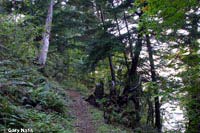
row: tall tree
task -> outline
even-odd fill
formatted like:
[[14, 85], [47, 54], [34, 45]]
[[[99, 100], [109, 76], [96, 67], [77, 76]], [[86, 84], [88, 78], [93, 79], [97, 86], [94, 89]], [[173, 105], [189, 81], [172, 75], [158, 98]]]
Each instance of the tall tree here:
[[[108, 56], [109, 62], [110, 70], [112, 81], [112, 86], [110, 90], [110, 94], [113, 95], [117, 94], [116, 93], [115, 87], [116, 83], [116, 80], [114, 66], [112, 60], [112, 56], [110, 53]], [[101, 6], [102, 5], [99, 5], [97, 4], [100, 10], [101, 21], [103, 25], [104, 32], [105, 32], [106, 34], [107, 30], [105, 26], [105, 18], [103, 10]]]
[[[151, 44], [149, 35], [147, 33], [146, 35], [146, 42], [149, 56], [150, 68], [151, 74], [151, 78], [153, 83], [156, 84], [157, 79], [156, 78], [156, 72], [154, 63], [153, 52]], [[155, 100], [155, 125], [158, 130], [158, 132], [161, 132], [162, 127], [160, 113], [160, 107], [159, 96], [156, 96], [154, 100]], [[158, 91], [156, 87], [155, 90], [155, 94], [158, 95]]]
[[39, 64], [44, 66], [46, 62], [47, 58], [47, 54], [49, 49], [49, 43], [51, 31], [52, 23], [53, 16], [53, 12], [54, 0], [51, 0], [49, 6], [47, 15], [46, 19], [45, 28], [43, 35], [42, 44], [40, 52], [38, 59]]
[[[188, 95], [183, 95], [181, 100], [187, 111], [188, 125], [185, 127], [187, 128], [186, 132], [190, 133], [191, 131], [195, 133], [200, 131], [200, 111], [199, 100], [200, 102], [199, 94], [200, 90], [199, 84], [197, 80], [195, 80], [199, 75], [199, 60], [200, 62], [197, 52], [199, 48], [198, 45], [199, 33], [198, 31], [200, 18], [199, 13], [199, 8], [200, 4], [198, 0], [184, 1], [178, 0], [174, 0], [173, 2], [165, 0], [160, 0], [159, 2], [155, 0], [148, 0], [148, 11], [147, 15], [148, 19], [146, 19], [148, 22], [148, 27], [154, 29], [154, 31], [163, 41], [168, 43], [172, 42], [175, 44], [169, 47], [172, 49], [177, 49], [175, 61], [174, 59], [172, 59], [174, 63], [171, 63], [172, 66], [177, 65], [177, 69], [182, 72], [176, 75], [174, 75], [179, 77], [183, 80], [183, 84], [179, 85], [182, 87], [176, 87], [176, 91], [187, 94]], [[183, 62], [182, 67], [177, 61], [177, 60]], [[182, 69], [183, 65], [185, 68], [185, 70]], [[171, 32], [167, 33], [170, 29]]]

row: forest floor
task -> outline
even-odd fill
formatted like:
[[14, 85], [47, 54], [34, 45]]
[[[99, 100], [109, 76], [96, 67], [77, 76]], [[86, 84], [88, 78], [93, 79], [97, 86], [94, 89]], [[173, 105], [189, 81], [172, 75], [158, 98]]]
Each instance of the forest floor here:
[[71, 102], [70, 103], [68, 108], [70, 109], [71, 115], [76, 118], [75, 119], [73, 125], [76, 129], [75, 128], [75, 133], [132, 133], [130, 129], [125, 128], [119, 125], [111, 124], [106, 124], [103, 117], [103, 111], [100, 110], [92, 106], [84, 100], [84, 94], [77, 90], [68, 90], [68, 89], [65, 91], [68, 96], [69, 97]]
[[75, 117], [76, 120], [75, 121], [74, 125], [76, 128], [76, 132], [79, 133], [93, 133], [97, 132], [95, 130], [95, 125], [92, 119], [92, 117], [90, 111], [89, 112], [90, 105], [84, 100], [83, 99], [80, 93], [76, 91], [72, 90], [71, 90], [67, 91], [67, 92], [69, 96], [73, 102], [70, 105], [72, 113]]

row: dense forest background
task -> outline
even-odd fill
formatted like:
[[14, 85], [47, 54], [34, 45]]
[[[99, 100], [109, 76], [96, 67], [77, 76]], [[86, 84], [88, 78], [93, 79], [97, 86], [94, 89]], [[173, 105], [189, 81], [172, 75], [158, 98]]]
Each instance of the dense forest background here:
[[[96, 132], [132, 132], [136, 133], [155, 132], [175, 132], [200, 133], [200, 21], [200, 4], [198, 0], [85, 0], [0, 0], [0, 131], [6, 132], [10, 129], [31, 129], [35, 132], [64, 132], [68, 133], [75, 132], [91, 133]], [[69, 95], [73, 96], [69, 90], [80, 93], [80, 101], [86, 101], [97, 108], [90, 107], [89, 113], [92, 118], [93, 123], [100, 123], [92, 129], [88, 128], [88, 131], [78, 130], [74, 122], [79, 115], [74, 115], [72, 107], [74, 101]], [[90, 105], [83, 104], [85, 107]]]

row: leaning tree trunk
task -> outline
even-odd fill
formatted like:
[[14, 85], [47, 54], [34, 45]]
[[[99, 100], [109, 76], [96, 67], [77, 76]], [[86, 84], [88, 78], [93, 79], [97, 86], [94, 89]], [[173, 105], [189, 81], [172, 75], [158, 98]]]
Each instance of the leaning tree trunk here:
[[[150, 41], [149, 35], [146, 35], [146, 42], [149, 56], [150, 68], [151, 72], [151, 76], [152, 82], [156, 82], [156, 78], [155, 67], [154, 62], [152, 49]], [[161, 125], [160, 110], [160, 105], [159, 98], [157, 95], [155, 98], [155, 125], [159, 133], [160, 131], [161, 133], [162, 123]], [[158, 94], [158, 90], [155, 91], [156, 95]]]
[[48, 50], [49, 48], [49, 41], [51, 30], [52, 21], [53, 15], [53, 10], [54, 0], [51, 0], [50, 3], [48, 10], [48, 12], [45, 25], [45, 30], [43, 34], [43, 37], [42, 44], [38, 60], [39, 64], [44, 66], [46, 62]]
[[[111, 96], [112, 95], [116, 94], [116, 88], [115, 87], [116, 83], [115, 72], [114, 67], [112, 62], [112, 58], [111, 53], [108, 57], [109, 61], [110, 71], [112, 80], [111, 84], [112, 84], [110, 91]], [[103, 12], [101, 6], [99, 7], [100, 11], [101, 23], [102, 21], [104, 31], [106, 31], [105, 26], [105, 24]]]
[[129, 73], [129, 78], [133, 78], [131, 77], [136, 76], [138, 64], [139, 63], [139, 59], [140, 53], [142, 49], [142, 32], [141, 34], [142, 30], [141, 29], [138, 33], [137, 41], [136, 44], [134, 53], [134, 57], [132, 58], [132, 62], [131, 67]]
[[[142, 26], [138, 31], [137, 35], [137, 39], [134, 51], [134, 56], [132, 57], [131, 66], [127, 74], [128, 74], [127, 77], [128, 77], [126, 85], [123, 91], [123, 95], [127, 95], [129, 93], [133, 95], [130, 99], [134, 102], [135, 108], [135, 120], [136, 124], [135, 127], [140, 127], [141, 125], [140, 121], [141, 119], [140, 111], [141, 111], [140, 101], [141, 93], [141, 79], [137, 72], [137, 69], [139, 65], [139, 61], [140, 53], [142, 49], [142, 43], [143, 31], [144, 27]], [[139, 15], [139, 19], [142, 15], [142, 14], [141, 12]]]
[[[119, 23], [117, 17], [116, 13], [114, 13], [114, 19], [116, 23], [117, 29], [119, 36], [120, 39], [122, 35], [121, 34]], [[128, 60], [126, 53], [126, 45], [124, 45], [124, 49], [123, 54], [124, 54], [125, 64], [127, 68], [127, 71], [129, 71], [129, 67]], [[114, 4], [112, 0], [112, 6], [114, 9]], [[120, 40], [120, 41], [123, 45], [123, 40], [121, 39]]]

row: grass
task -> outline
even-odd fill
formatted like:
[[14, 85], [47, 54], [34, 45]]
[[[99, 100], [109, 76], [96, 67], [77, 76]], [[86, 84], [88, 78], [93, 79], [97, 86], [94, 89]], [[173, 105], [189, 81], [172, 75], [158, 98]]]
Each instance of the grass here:
[[92, 115], [92, 118], [95, 123], [95, 125], [97, 133], [131, 133], [131, 130], [123, 127], [119, 125], [116, 125], [112, 124], [114, 125], [109, 124], [105, 124], [103, 114], [103, 112], [95, 108], [90, 108], [90, 111]]

